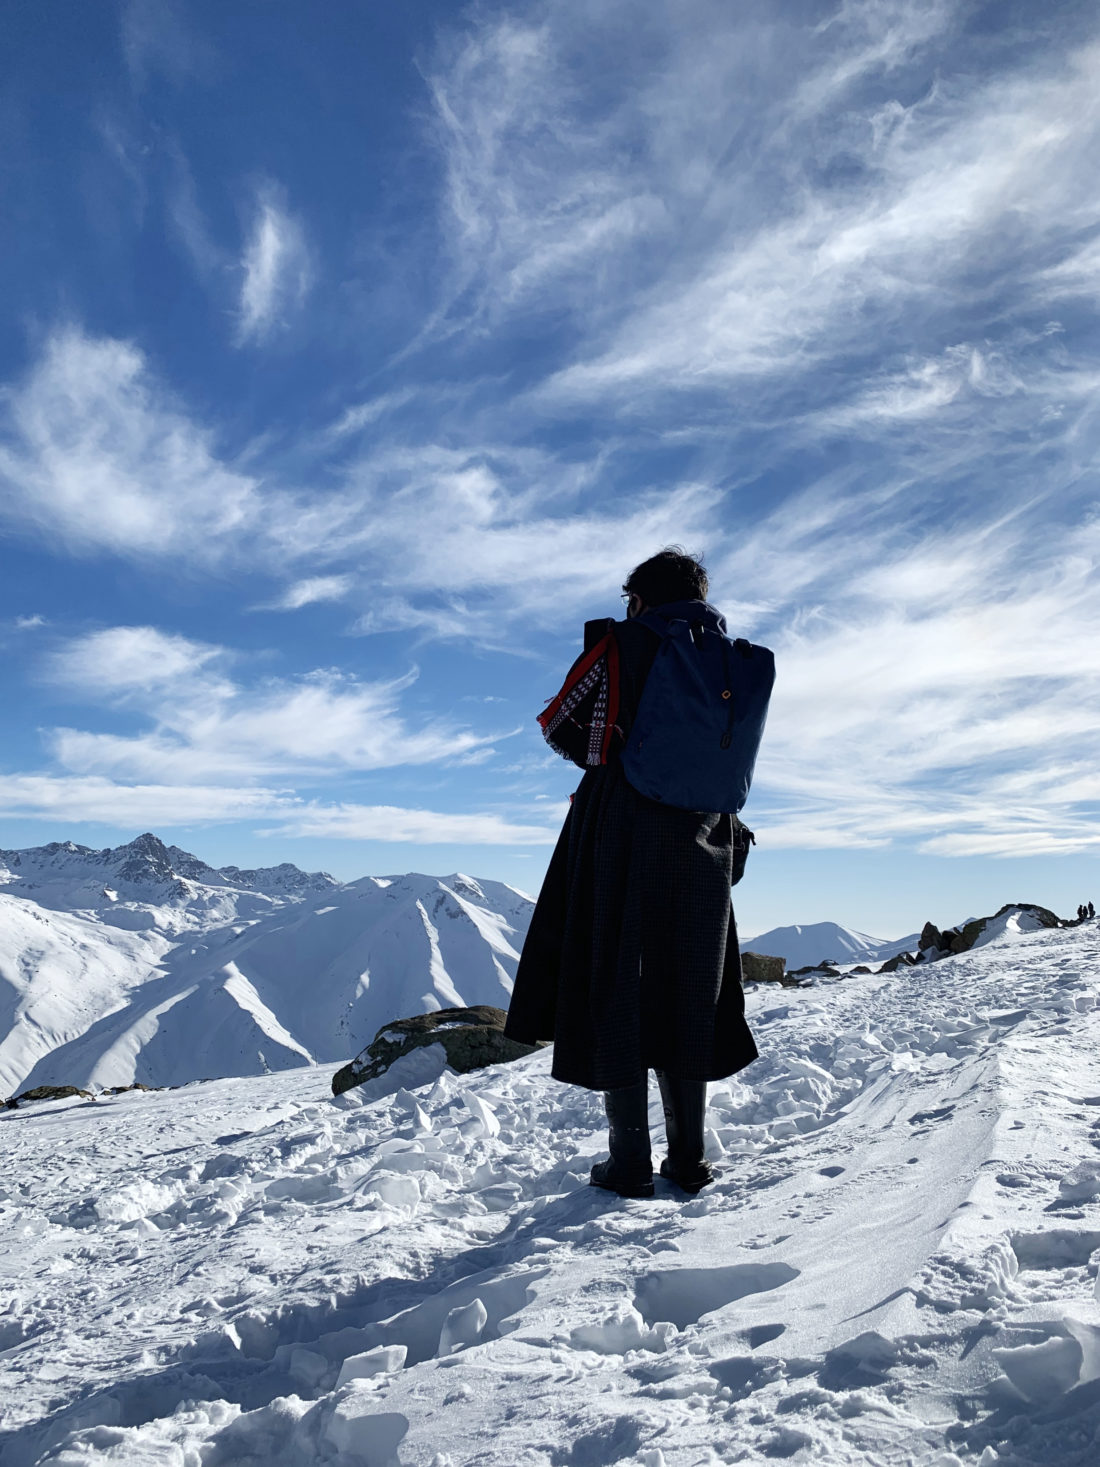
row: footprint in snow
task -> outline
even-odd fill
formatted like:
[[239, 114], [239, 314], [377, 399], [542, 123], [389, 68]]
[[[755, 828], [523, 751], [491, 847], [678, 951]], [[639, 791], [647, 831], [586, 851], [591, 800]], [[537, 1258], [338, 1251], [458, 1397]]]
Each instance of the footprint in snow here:
[[915, 1126], [937, 1121], [941, 1121], [950, 1118], [956, 1108], [954, 1104], [949, 1104], [934, 1110], [916, 1113], [909, 1118], [909, 1124]]
[[735, 1356], [714, 1363], [708, 1367], [709, 1372], [720, 1385], [730, 1391], [732, 1399], [740, 1401], [770, 1382], [783, 1378], [782, 1362], [774, 1357]]
[[1051, 1229], [1040, 1233], [1020, 1233], [1011, 1235], [1010, 1243], [1021, 1270], [1057, 1270], [1088, 1265], [1093, 1253], [1100, 1248], [1100, 1230]]
[[777, 1289], [797, 1278], [800, 1271], [783, 1262], [741, 1264], [711, 1268], [683, 1268], [647, 1273], [636, 1281], [635, 1306], [648, 1325], [669, 1321], [681, 1329], [697, 1322], [700, 1318], [744, 1297]]

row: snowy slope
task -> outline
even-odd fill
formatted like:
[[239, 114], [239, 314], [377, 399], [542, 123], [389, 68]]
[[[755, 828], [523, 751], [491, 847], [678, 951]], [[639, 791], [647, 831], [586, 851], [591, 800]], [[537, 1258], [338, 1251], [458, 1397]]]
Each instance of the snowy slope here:
[[371, 878], [343, 885], [284, 866], [258, 872], [215, 871], [149, 835], [113, 853], [65, 845], [0, 856], [0, 1097], [39, 1084], [75, 1084], [86, 1088], [141, 1083], [166, 1085], [350, 1059], [388, 1020], [429, 1009], [473, 1003], [506, 1004], [533, 903], [507, 885], [462, 876]]
[[912, 934], [896, 940], [879, 939], [832, 922], [822, 922], [817, 924], [795, 925], [776, 928], [741, 942], [741, 949], [783, 957], [788, 970], [814, 965], [826, 960], [842, 963], [869, 963], [885, 960], [902, 951], [916, 952], [920, 934]]
[[468, 1077], [443, 1076], [417, 1092], [328, 1094], [329, 1068], [7, 1113], [0, 1121], [5, 1168], [0, 1214], [0, 1454], [4, 1466], [314, 1467], [681, 1467], [781, 1460], [832, 1467], [1094, 1467], [1100, 1459], [1100, 1071], [1100, 931], [1087, 927], [1015, 935], [921, 969], [748, 997], [763, 1059], [711, 1091], [711, 1151], [723, 1169], [718, 1184], [690, 1201], [660, 1181], [655, 1199], [628, 1203], [583, 1185], [605, 1142], [599, 1096], [552, 1083], [547, 1053]]

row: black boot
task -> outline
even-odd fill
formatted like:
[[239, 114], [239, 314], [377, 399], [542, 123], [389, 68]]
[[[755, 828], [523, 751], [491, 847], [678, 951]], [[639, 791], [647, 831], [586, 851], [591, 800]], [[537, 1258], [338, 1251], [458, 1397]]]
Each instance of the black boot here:
[[694, 1194], [714, 1180], [714, 1173], [704, 1154], [704, 1123], [706, 1107], [706, 1083], [679, 1079], [664, 1072], [657, 1071], [664, 1112], [668, 1153], [660, 1168], [661, 1175], [674, 1182], [684, 1191]]
[[629, 1198], [651, 1197], [654, 1193], [652, 1174], [652, 1156], [648, 1120], [648, 1075], [635, 1085], [604, 1092], [605, 1108], [608, 1120], [610, 1156], [607, 1161], [595, 1164], [591, 1169], [590, 1184]]

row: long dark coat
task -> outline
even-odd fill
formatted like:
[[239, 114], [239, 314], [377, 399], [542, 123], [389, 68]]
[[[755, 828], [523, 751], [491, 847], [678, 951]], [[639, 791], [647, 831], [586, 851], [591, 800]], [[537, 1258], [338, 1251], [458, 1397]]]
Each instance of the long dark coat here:
[[[598, 1091], [633, 1085], [652, 1067], [690, 1081], [716, 1080], [741, 1070], [758, 1055], [745, 1018], [739, 948], [730, 894], [734, 833], [730, 815], [680, 810], [644, 798], [629, 785], [615, 754], [606, 765], [586, 771], [576, 792], [544, 880], [518, 968], [505, 1034], [523, 1042], [554, 1040], [553, 1076]], [[649, 629], [627, 622], [612, 624], [620, 652], [622, 702], [618, 721], [627, 732], [659, 640]], [[586, 627], [586, 645], [608, 628], [602, 621]]]

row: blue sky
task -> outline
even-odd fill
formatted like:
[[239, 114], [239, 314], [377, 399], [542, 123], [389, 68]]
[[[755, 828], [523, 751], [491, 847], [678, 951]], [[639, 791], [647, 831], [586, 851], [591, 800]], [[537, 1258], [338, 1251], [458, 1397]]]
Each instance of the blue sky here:
[[737, 902], [743, 930], [832, 917], [883, 936], [1027, 897], [1070, 909], [1096, 890], [1100, 795], [1100, 514], [1097, 485], [1100, 247], [1100, 23], [1091, 4], [661, 0], [488, 4], [139, 0], [124, 5], [9, 6], [3, 96], [0, 393], [0, 846], [70, 838], [106, 845], [150, 828], [216, 862], [295, 862], [341, 875], [458, 868], [537, 890], [575, 773], [543, 748], [534, 719], [575, 653], [585, 617], [619, 613], [618, 586], [632, 565], [668, 541], [705, 553], [714, 595], [736, 631], [775, 648], [779, 680], [747, 816], [761, 842]]

